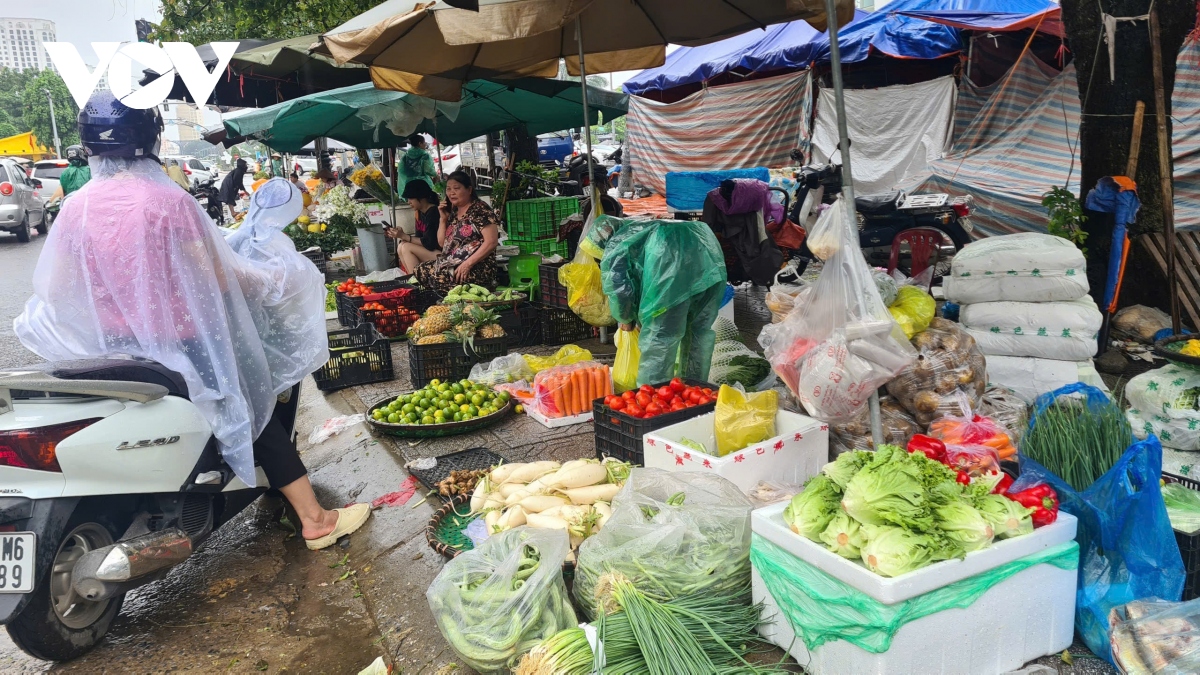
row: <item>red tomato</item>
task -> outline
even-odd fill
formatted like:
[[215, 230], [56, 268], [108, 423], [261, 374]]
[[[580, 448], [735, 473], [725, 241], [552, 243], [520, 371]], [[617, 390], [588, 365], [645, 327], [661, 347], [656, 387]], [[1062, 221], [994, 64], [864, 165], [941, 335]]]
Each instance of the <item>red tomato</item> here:
[[645, 407], [645, 413], [647, 417], [652, 417], [663, 413], [663, 408], [656, 402], [652, 402]]
[[687, 393], [686, 401], [694, 403], [699, 403], [704, 397], [703, 393], [694, 389], [693, 391]]
[[644, 415], [644, 411], [642, 407], [635, 403], [631, 403], [626, 406], [624, 412], [627, 414], [636, 418], [640, 418]]
[[643, 391], [639, 391], [635, 398], [638, 405], [644, 408], [653, 401], [652, 396]]
[[679, 378], [674, 378], [669, 382], [669, 387], [675, 392], [680, 392], [684, 390], [687, 385]]
[[671, 399], [670, 404], [673, 406], [677, 404], [683, 405], [685, 402], [678, 394]]
[[643, 392], [651, 395], [655, 393], [655, 389], [651, 385], [646, 384], [639, 386], [638, 391]]
[[709, 388], [703, 388], [702, 391], [706, 396], [712, 396], [713, 394], [713, 390]]
[[683, 410], [686, 406], [681, 402], [676, 402], [671, 404], [670, 411], [673, 412]]
[[669, 401], [673, 397], [674, 393], [672, 389], [668, 386], [665, 385], [657, 389], [656, 393], [659, 398]]
[[626, 401], [619, 397], [612, 397], [615, 399], [609, 404], [608, 404], [611, 409], [620, 411], [626, 408]]
[[634, 400], [637, 392], [634, 390], [630, 390], [622, 393], [621, 397], [628, 402], [629, 401]]
[[692, 402], [688, 402], [683, 406], [686, 408], [696, 407], [697, 405], [698, 404]]

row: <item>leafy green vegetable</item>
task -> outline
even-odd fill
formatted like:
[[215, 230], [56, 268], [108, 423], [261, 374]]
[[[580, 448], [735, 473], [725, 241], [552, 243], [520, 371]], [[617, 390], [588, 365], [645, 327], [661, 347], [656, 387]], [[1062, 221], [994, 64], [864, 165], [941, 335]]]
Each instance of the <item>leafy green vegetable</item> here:
[[1200, 528], [1200, 492], [1187, 488], [1177, 483], [1168, 483], [1161, 488], [1169, 519], [1174, 529], [1184, 533], [1193, 533]]
[[860, 549], [866, 542], [866, 537], [862, 530], [862, 526], [848, 515], [845, 511], [839, 510], [819, 537], [829, 550], [845, 558], [856, 560], [860, 558], [861, 554]]
[[920, 568], [937, 561], [957, 556], [958, 552], [947, 542], [934, 535], [918, 534], [899, 527], [863, 525], [867, 540], [861, 551], [861, 559], [869, 569], [883, 576], [894, 577]]
[[1004, 496], [995, 494], [986, 494], [973, 498], [973, 504], [983, 518], [992, 525], [997, 540], [1032, 533], [1034, 529], [1031, 516], [1034, 509], [1025, 507], [1018, 503]]
[[906, 451], [895, 446], [882, 445], [876, 452], [872, 461], [850, 479], [846, 486], [841, 503], [846, 512], [861, 523], [872, 525], [894, 525], [925, 533], [933, 528], [934, 524], [925, 482], [925, 469]]
[[956, 499], [934, 510], [939, 529], [952, 541], [960, 545], [966, 553], [984, 548], [991, 544], [994, 537], [994, 527], [980, 513], [964, 499]]
[[831, 479], [839, 488], [844, 490], [851, 478], [863, 468], [875, 456], [872, 452], [864, 450], [857, 450], [843, 453], [837, 457], [835, 461], [826, 464], [822, 469], [822, 473]]
[[760, 357], [743, 354], [733, 357], [728, 364], [729, 370], [724, 379], [726, 384], [740, 383], [747, 387], [758, 384], [763, 381], [771, 370], [770, 362]]
[[709, 452], [704, 444], [689, 438], [684, 437], [679, 440], [679, 444], [689, 448], [698, 452], [707, 453]]
[[783, 512], [784, 519], [794, 532], [814, 541], [820, 541], [820, 536], [839, 509], [839, 500], [843, 495], [836, 485], [826, 476], [819, 474], [806, 483], [804, 491], [794, 496]]

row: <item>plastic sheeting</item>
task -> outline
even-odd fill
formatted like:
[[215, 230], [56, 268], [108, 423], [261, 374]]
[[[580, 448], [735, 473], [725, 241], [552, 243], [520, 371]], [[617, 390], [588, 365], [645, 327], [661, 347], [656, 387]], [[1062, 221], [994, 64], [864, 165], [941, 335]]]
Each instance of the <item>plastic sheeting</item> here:
[[[921, 179], [929, 174], [931, 163], [939, 159], [949, 147], [955, 101], [954, 78], [949, 76], [917, 84], [858, 90], [846, 90], [845, 105], [851, 143], [851, 155], [856, 195], [887, 192], [902, 183]], [[812, 139], [814, 159], [827, 162], [836, 152], [838, 136], [833, 89], [821, 89]]]
[[1174, 188], [1175, 230], [1180, 231], [1200, 231], [1200, 41], [1193, 35], [1185, 43], [1178, 56], [1171, 107], [1172, 125], [1172, 143], [1174, 159]]
[[798, 149], [807, 152], [810, 136], [807, 123], [811, 108], [811, 77], [805, 72], [705, 89], [674, 103], [664, 104], [637, 97], [630, 97], [626, 139], [633, 161], [636, 181], [661, 194], [666, 194], [665, 176], [668, 172], [707, 171], [765, 166], [772, 168], [792, 165], [791, 150]]
[[[154, 360], [184, 376], [191, 400], [210, 423], [224, 458], [242, 481], [255, 486], [252, 443], [268, 422], [278, 395], [328, 358], [324, 327], [314, 332], [310, 317], [323, 316], [323, 300], [312, 309], [306, 305], [309, 293], [324, 293], [322, 281], [309, 262], [310, 274], [292, 262], [300, 254], [284, 250], [277, 238], [253, 236], [277, 225], [278, 220], [264, 217], [279, 211], [256, 209], [259, 220], [242, 225], [251, 228], [242, 244], [251, 252], [251, 260], [237, 255], [194, 199], [171, 181], [154, 160], [90, 159], [93, 179], [66, 202], [45, 244], [34, 274], [34, 293], [13, 328], [24, 346], [49, 361], [124, 355]], [[294, 310], [308, 312], [305, 316], [288, 315]]]

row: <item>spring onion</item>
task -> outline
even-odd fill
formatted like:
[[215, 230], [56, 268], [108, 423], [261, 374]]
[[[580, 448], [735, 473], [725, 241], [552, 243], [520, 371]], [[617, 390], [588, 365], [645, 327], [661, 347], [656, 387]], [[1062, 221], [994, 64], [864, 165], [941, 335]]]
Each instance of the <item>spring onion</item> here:
[[1060, 400], [1036, 415], [1032, 426], [1021, 441], [1019, 452], [1043, 466], [1061, 478], [1077, 491], [1083, 491], [1113, 467], [1133, 441], [1130, 426], [1119, 405], [1111, 401], [1086, 406], [1080, 402]]

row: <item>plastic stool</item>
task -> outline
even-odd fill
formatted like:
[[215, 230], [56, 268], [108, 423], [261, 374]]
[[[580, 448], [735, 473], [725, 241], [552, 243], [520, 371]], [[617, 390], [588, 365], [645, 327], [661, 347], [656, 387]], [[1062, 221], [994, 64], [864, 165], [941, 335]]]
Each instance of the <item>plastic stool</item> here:
[[525, 253], [510, 258], [508, 264], [509, 283], [508, 288], [524, 292], [528, 295], [529, 300], [533, 301], [540, 288], [540, 280], [539, 267], [542, 259], [539, 254]]

